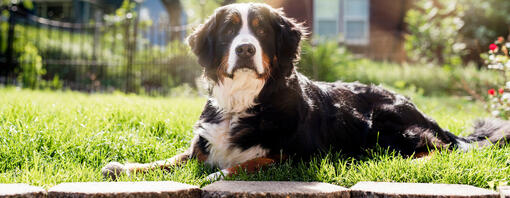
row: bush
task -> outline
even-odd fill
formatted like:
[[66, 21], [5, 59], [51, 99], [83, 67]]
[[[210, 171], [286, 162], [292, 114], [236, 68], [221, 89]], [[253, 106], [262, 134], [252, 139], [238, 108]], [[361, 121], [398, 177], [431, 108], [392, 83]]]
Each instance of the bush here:
[[47, 81], [43, 80], [41, 82], [41, 88], [46, 89], [59, 90], [63, 89], [63, 83], [60, 79], [58, 75], [55, 75], [52, 80]]
[[345, 81], [358, 81], [364, 83], [383, 84], [399, 88], [411, 88], [425, 95], [464, 95], [468, 94], [479, 99], [478, 93], [483, 93], [487, 88], [504, 81], [495, 71], [480, 70], [473, 66], [464, 67], [436, 67], [429, 65], [401, 65], [390, 63], [379, 63], [363, 59], [351, 63], [345, 66], [337, 68], [338, 79]]
[[407, 12], [405, 20], [407, 24], [409, 34], [406, 38], [406, 49], [411, 60], [418, 61], [432, 62], [440, 66], [444, 64], [454, 65], [462, 60], [465, 62], [475, 62], [479, 67], [483, 67], [483, 61], [479, 56], [497, 35], [506, 35], [510, 33], [510, 17], [508, 17], [508, 10], [510, 10], [510, 1], [506, 0], [438, 0], [418, 0], [413, 3], [413, 8]]
[[463, 9], [458, 0], [445, 0], [439, 1], [419, 0], [414, 3], [415, 8], [408, 11], [406, 15], [405, 20], [408, 26], [408, 30], [410, 34], [406, 36], [405, 48], [410, 60], [420, 63], [430, 63], [441, 66], [445, 65], [461, 65], [461, 57], [465, 52], [465, 45], [462, 41], [458, 33], [465, 23], [462, 19], [463, 13]]
[[298, 65], [298, 69], [299, 71], [313, 79], [323, 81], [329, 81], [329, 82], [338, 80], [339, 75], [341, 75], [337, 73], [337, 68], [349, 64], [349, 62], [354, 61], [352, 56], [345, 47], [339, 47], [337, 43], [333, 41], [322, 43], [316, 45], [306, 42], [302, 45], [301, 59]]
[[488, 68], [498, 71], [500, 75], [504, 80], [503, 82], [493, 87], [497, 87], [497, 91], [493, 88], [488, 90], [487, 110], [492, 113], [493, 116], [505, 119], [510, 119], [510, 81], [508, 78], [510, 71], [510, 41], [507, 43], [503, 37], [499, 37], [494, 43], [489, 46], [489, 50], [488, 54], [483, 55], [487, 58]]
[[483, 66], [483, 59], [479, 58], [480, 52], [486, 51], [488, 45], [492, 43], [494, 39], [501, 35], [506, 35], [510, 34], [510, 18], [508, 12], [510, 9], [510, 1], [506, 0], [462, 0], [462, 4], [467, 7], [463, 18], [465, 25], [458, 34], [461, 34], [468, 47], [470, 55], [476, 59], [480, 66]]
[[18, 77], [19, 81], [21, 81], [24, 87], [34, 89], [39, 88], [39, 84], [42, 74], [43, 76], [46, 72], [42, 65], [42, 59], [38, 52], [37, 48], [31, 44], [27, 43], [24, 47], [24, 49], [19, 59], [21, 71]]

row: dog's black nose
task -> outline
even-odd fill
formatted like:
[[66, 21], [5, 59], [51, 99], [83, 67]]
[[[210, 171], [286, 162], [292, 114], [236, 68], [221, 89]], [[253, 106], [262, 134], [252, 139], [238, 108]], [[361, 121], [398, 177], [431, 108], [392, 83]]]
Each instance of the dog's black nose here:
[[253, 57], [256, 51], [255, 46], [251, 44], [240, 44], [242, 45], [238, 45], [235, 50], [237, 55], [242, 58], [248, 58]]

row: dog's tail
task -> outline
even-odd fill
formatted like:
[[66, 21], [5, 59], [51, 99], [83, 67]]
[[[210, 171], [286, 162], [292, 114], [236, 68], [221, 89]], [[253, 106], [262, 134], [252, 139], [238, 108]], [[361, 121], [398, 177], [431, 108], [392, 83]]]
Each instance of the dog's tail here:
[[459, 137], [458, 142], [458, 147], [463, 150], [468, 150], [471, 148], [475, 148], [488, 146], [496, 144], [502, 146], [510, 143], [510, 121], [508, 121], [497, 119], [483, 119], [475, 121], [474, 126], [473, 133], [466, 137]]

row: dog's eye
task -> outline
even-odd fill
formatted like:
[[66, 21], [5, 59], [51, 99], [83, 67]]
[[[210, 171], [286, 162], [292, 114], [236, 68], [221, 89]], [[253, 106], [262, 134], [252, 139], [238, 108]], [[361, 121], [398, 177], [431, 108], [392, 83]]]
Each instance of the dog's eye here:
[[225, 32], [226, 36], [231, 36], [235, 34], [235, 32], [236, 32], [234, 27], [230, 26], [228, 27], [227, 28]]

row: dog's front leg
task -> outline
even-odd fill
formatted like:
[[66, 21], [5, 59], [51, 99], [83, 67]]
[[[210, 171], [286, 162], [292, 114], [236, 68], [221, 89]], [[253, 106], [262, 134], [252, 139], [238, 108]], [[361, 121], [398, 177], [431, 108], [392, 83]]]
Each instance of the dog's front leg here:
[[250, 160], [249, 160], [240, 164], [208, 175], [206, 179], [212, 181], [239, 174], [240, 172], [244, 171], [248, 173], [254, 173], [267, 167], [270, 165], [275, 164], [280, 159], [281, 161], [282, 157], [260, 157]]
[[118, 162], [111, 162], [101, 169], [102, 174], [105, 179], [110, 178], [115, 181], [119, 175], [123, 174], [130, 175], [134, 173], [142, 173], [146, 172], [150, 170], [161, 169], [168, 169], [171, 167], [181, 164], [185, 162], [192, 157], [187, 153], [181, 153], [169, 159], [157, 161], [150, 163], [141, 164], [139, 163], [130, 163], [122, 164]]
[[135, 173], [143, 173], [151, 170], [162, 169], [168, 169], [175, 166], [182, 164], [192, 158], [196, 158], [198, 161], [203, 162], [207, 160], [207, 155], [203, 153], [197, 144], [198, 139], [196, 136], [192, 141], [191, 147], [185, 152], [174, 156], [174, 157], [165, 160], [155, 161], [156, 162], [142, 164], [138, 163], [129, 163], [123, 164], [116, 162], [111, 162], [101, 169], [102, 174], [105, 179], [111, 178], [109, 179], [115, 180], [122, 174], [129, 175]]

